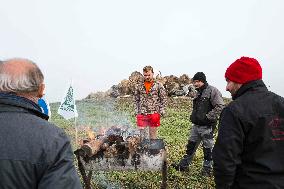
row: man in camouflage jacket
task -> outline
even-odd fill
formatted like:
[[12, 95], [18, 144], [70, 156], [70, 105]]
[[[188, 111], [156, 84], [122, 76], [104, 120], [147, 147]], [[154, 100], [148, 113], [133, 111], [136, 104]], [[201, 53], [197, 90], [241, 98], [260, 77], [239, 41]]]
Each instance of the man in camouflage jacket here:
[[149, 126], [149, 134], [150, 139], [157, 139], [157, 129], [160, 125], [160, 116], [165, 114], [165, 109], [167, 98], [167, 94], [162, 84], [154, 80], [153, 75], [154, 74], [152, 66], [147, 66], [143, 68], [144, 82], [138, 84], [134, 92], [134, 98], [135, 108], [137, 123], [138, 128], [142, 131], [145, 131], [145, 127]]
[[202, 142], [204, 157], [203, 168], [201, 173], [205, 176], [211, 176], [212, 172], [212, 167], [213, 163], [212, 158], [212, 151], [214, 143], [213, 135], [213, 131], [217, 123], [218, 118], [224, 106], [224, 104], [222, 96], [218, 89], [212, 86], [208, 85], [205, 74], [202, 72], [197, 72], [192, 79], [195, 87], [197, 91], [196, 95], [193, 101], [193, 108], [190, 120], [193, 124], [188, 142], [186, 146], [186, 153], [183, 157], [178, 164], [173, 164], [173, 167], [177, 170], [182, 171], [186, 171], [190, 167], [188, 167], [191, 162], [196, 150], [201, 142]]

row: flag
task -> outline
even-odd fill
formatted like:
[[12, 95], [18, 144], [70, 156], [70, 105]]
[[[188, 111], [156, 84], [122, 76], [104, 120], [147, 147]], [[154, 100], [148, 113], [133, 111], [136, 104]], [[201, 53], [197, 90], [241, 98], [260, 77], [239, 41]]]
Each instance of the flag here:
[[77, 109], [76, 108], [74, 96], [74, 93], [72, 85], [70, 85], [70, 86], [65, 97], [61, 103], [61, 104], [58, 109], [58, 114], [62, 116], [67, 120], [76, 117], [78, 117]]

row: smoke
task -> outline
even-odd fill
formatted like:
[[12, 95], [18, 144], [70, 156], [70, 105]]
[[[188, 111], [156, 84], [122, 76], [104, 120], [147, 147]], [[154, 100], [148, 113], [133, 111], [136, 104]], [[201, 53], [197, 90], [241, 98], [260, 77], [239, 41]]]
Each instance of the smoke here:
[[[91, 99], [83, 100], [77, 103], [77, 107], [78, 115], [77, 123], [79, 132], [81, 132], [81, 138], [85, 138], [86, 131], [92, 130], [96, 135], [100, 134], [105, 135], [109, 135], [114, 133], [110, 133], [116, 131], [111, 127], [119, 126], [125, 133], [121, 133], [123, 137], [125, 137], [130, 134], [131, 130], [132, 124], [130, 120], [131, 115], [129, 113], [122, 111], [117, 111], [115, 108], [115, 99], [109, 98], [104, 99]], [[111, 181], [106, 177], [106, 172], [102, 171], [93, 171], [93, 181], [98, 188], [109, 189], [118, 189], [122, 188], [119, 183]]]
[[96, 135], [105, 135], [107, 130], [111, 131], [113, 127], [119, 127], [122, 133], [119, 133], [120, 136], [121, 134], [124, 138], [130, 135], [133, 135], [133, 125], [131, 121], [131, 116], [129, 112], [116, 110], [115, 106], [116, 102], [115, 99], [109, 98], [105, 98], [103, 99], [88, 99], [78, 102], [77, 107], [78, 113], [79, 115], [77, 121], [78, 130], [81, 131], [86, 132], [86, 130], [90, 130], [94, 131]]

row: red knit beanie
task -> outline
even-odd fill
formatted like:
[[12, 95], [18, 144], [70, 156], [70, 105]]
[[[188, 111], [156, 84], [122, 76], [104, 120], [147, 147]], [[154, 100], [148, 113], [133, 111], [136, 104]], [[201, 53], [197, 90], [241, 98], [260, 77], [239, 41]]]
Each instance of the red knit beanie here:
[[256, 59], [247, 57], [240, 57], [242, 58], [238, 59], [228, 67], [225, 74], [225, 78], [230, 80], [231, 81], [241, 84], [243, 84], [247, 83], [251, 81], [258, 80], [262, 79], [262, 69], [259, 63]]

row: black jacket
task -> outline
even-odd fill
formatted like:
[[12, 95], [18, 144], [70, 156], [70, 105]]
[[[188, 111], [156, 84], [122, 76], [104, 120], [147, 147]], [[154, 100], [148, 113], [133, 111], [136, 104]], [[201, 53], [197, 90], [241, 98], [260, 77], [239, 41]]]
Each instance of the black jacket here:
[[60, 129], [46, 121], [48, 117], [42, 113], [38, 105], [27, 99], [10, 94], [6, 94], [0, 93], [0, 189], [15, 189], [19, 188], [24, 189], [48, 188], [53, 189], [78, 189], [82, 188], [73, 163], [73, 154], [69, 140], [64, 132]]
[[284, 188], [284, 99], [273, 93], [268, 91], [262, 80], [257, 80], [244, 85], [238, 90], [232, 101], [227, 107], [223, 109], [220, 120], [218, 137], [213, 151], [214, 171], [215, 181], [217, 189], [222, 188], [259, 188], [263, 189]]
[[217, 122], [217, 120], [224, 106], [224, 104], [222, 96], [218, 89], [205, 83], [200, 89], [197, 89], [198, 92], [196, 97], [193, 101], [193, 108], [192, 113], [190, 117], [191, 122], [195, 124], [195, 125], [204, 126], [215, 126]]

